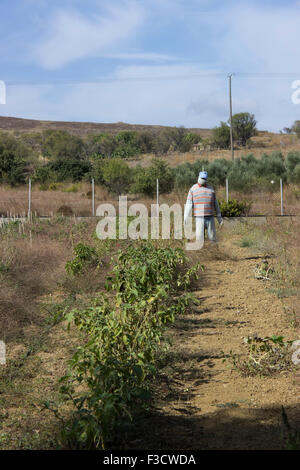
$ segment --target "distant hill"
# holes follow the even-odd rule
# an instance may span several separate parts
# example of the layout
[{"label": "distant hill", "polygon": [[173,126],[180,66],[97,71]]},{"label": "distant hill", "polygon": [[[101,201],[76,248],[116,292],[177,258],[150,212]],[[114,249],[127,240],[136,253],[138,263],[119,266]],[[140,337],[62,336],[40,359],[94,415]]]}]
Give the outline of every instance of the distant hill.
[{"label": "distant hill", "polygon": [[[165,128],[171,128],[167,126],[129,124],[121,122],[113,123],[102,123],[80,122],[56,121],[48,121],[28,119],[10,117],[0,116],[0,130],[16,134],[26,132],[41,132],[48,129],[57,130],[63,130],[78,136],[85,137],[90,134],[105,132],[116,134],[123,130],[157,132]],[[210,129],[193,128],[187,130],[198,134],[203,138],[207,138],[211,133]]]}]

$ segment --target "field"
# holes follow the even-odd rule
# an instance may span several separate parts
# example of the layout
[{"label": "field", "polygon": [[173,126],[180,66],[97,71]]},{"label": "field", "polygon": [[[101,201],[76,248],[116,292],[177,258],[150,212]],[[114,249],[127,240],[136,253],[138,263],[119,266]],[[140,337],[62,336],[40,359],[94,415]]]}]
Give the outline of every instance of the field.
[{"label": "field", "polygon": [[[92,197],[91,174],[79,180],[69,178],[59,179],[54,173],[45,181],[32,178],[31,216],[27,218],[29,207],[27,177],[15,186],[2,184],[0,188],[0,340],[6,344],[6,365],[0,365],[0,449],[94,449],[119,450],[152,449],[162,450],[225,449],[247,449],[256,450],[300,449],[299,393],[300,373],[291,344],[300,338],[300,255],[299,184],[295,175],[299,168],[299,142],[294,135],[272,134],[261,130],[245,149],[235,148],[235,157],[251,152],[259,160],[247,159],[235,179],[236,191],[229,186],[229,199],[247,204],[245,211],[254,218],[226,219],[223,228],[217,227],[218,244],[212,247],[206,239],[203,249],[196,251],[185,251],[185,240],[165,240],[99,239],[96,234],[97,218],[92,216]],[[159,194],[159,204],[185,206],[189,177],[197,173],[201,160],[232,159],[230,150],[197,149],[186,153],[170,151],[156,159],[146,153],[119,161],[121,172],[115,184],[121,184],[123,177],[141,167],[147,183],[147,169],[160,168],[162,187],[166,174],[186,162],[196,165],[176,173],[172,191]],[[135,126],[124,123],[106,124],[35,121],[0,117],[0,128],[16,136],[50,129],[65,130],[84,139],[91,133],[109,132],[115,135],[124,130],[160,132],[161,126]],[[116,209],[118,226],[118,195],[104,178],[102,184],[95,184],[95,208],[102,203],[111,203]],[[148,210],[156,201],[156,191],[129,192],[128,205],[143,203]],[[225,200],[224,171],[228,162],[217,161],[215,168],[216,193],[219,200]],[[264,173],[255,187],[245,190],[239,180],[250,167]],[[189,129],[205,139],[211,135],[210,129]],[[279,179],[284,178],[282,216]],[[252,185],[257,175],[249,170]],[[100,158],[99,175],[105,177]],[[133,216],[128,216],[127,223],[133,222]],[[289,160],[287,154],[296,151]]]},{"label": "field", "polygon": [[[114,432],[105,439],[105,449],[272,449],[299,448],[299,373],[290,360],[290,351],[278,360],[278,369],[271,370],[272,358],[256,370],[251,362],[243,338],[253,335],[260,337],[283,336],[285,341],[299,340],[299,267],[299,218],[268,218],[266,225],[259,226],[248,223],[231,224],[218,231],[219,245],[215,249],[207,244],[198,252],[187,253],[193,264],[199,261],[198,277],[187,290],[195,295],[184,313],[179,314],[167,326],[155,356],[157,372],[147,385],[151,393],[145,407],[135,410],[132,423],[123,417]],[[73,325],[69,331],[67,316],[73,308],[84,312],[104,290],[105,278],[111,270],[110,259],[119,250],[127,250],[137,242],[122,240],[102,242],[93,237],[96,223],[92,218],[81,221],[67,217],[55,216],[49,220],[35,220],[21,224],[14,222],[1,229],[1,305],[0,318],[2,335],[7,345],[7,365],[1,368],[0,412],[1,416],[0,445],[2,449],[45,449],[76,448],[73,440],[63,440],[61,433],[62,423],[57,417],[57,406],[67,417],[72,415],[72,405],[61,403],[58,379],[66,373],[68,360],[85,341]],[[97,267],[88,264],[84,273],[73,275],[65,269],[67,261],[74,259],[74,249],[80,243],[94,247],[102,263]],[[255,275],[265,258],[272,269],[268,280],[260,279]],[[181,244],[173,241],[173,248]],[[249,365],[242,367],[242,359]],[[286,426],[286,415],[290,427]]]}]

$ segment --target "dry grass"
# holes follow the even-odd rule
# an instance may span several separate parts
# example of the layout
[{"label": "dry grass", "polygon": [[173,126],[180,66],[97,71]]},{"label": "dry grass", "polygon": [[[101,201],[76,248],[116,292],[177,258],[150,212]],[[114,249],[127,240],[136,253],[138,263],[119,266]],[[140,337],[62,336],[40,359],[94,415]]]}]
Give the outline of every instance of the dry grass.
[{"label": "dry grass", "polygon": [[7,340],[22,336],[24,326],[41,323],[42,319],[38,304],[40,298],[53,290],[57,283],[57,279],[63,273],[65,256],[66,251],[62,244],[54,240],[32,234],[30,227],[25,228],[28,234],[8,233],[0,238],[0,276],[1,280],[0,291],[1,300],[0,313],[1,339]]},{"label": "dry grass", "polygon": [[[90,185],[84,183],[75,185],[77,192],[67,192],[68,186],[61,184],[56,191],[44,191],[40,190],[38,185],[33,187],[32,196],[32,213],[36,216],[52,216],[58,214],[69,216],[78,216],[87,217],[92,216],[92,211],[91,190]],[[252,203],[250,215],[280,215],[281,212],[280,193],[279,187],[277,191],[271,191],[263,190],[244,193],[230,190],[229,195],[230,199],[244,200]],[[0,216],[6,217],[21,216],[27,215],[28,209],[28,187],[22,187],[14,189],[1,186],[0,189]],[[284,215],[297,215],[300,211],[300,194],[298,185],[284,186]],[[177,203],[184,207],[186,200],[188,188],[187,189],[175,190],[168,194],[161,194],[159,201],[161,204],[165,203],[170,205]],[[112,203],[118,211],[118,197],[110,193],[104,188],[100,186],[95,186],[95,208],[102,203]],[[152,204],[156,204],[156,197],[151,198],[146,196],[128,195],[128,205],[135,203],[143,203],[150,212]],[[218,199],[226,199],[226,194],[225,187],[221,187],[216,190]]]},{"label": "dry grass", "polygon": [[[39,216],[52,216],[62,212],[61,207],[64,206],[69,207],[71,211],[68,215],[73,214],[77,216],[92,216],[91,185],[83,183],[76,185],[59,184],[57,190],[48,190],[44,191],[40,189],[38,184],[32,186],[31,210],[34,215]],[[25,216],[28,212],[28,187],[25,186],[13,189],[3,186],[0,189],[0,215],[6,216]],[[95,205],[113,198],[103,187],[95,187]],[[72,186],[78,189],[72,193],[67,190]]]},{"label": "dry grass", "polygon": [[231,239],[237,235],[242,236],[242,240],[250,242],[246,246],[250,246],[253,251],[263,254],[264,257],[269,256],[271,261],[271,267],[274,268],[274,273],[271,278],[266,287],[281,300],[289,322],[296,329],[300,329],[300,253],[299,249],[300,243],[300,221],[299,217],[269,217],[264,225],[258,226],[251,223],[235,225],[223,235]]},{"label": "dry grass", "polygon": [[[26,132],[42,132],[49,129],[54,130],[62,130],[81,137],[86,137],[90,134],[98,134],[104,132],[115,134],[125,130],[130,131],[154,132],[169,128],[168,126],[150,125],[127,124],[123,122],[111,123],[72,122],[64,121],[50,121],[27,119],[0,116],[0,130],[11,132],[16,134]],[[191,131],[198,133],[205,138],[212,132],[208,129],[187,129]]]},{"label": "dry grass", "polygon": [[[42,411],[44,400],[59,400],[57,379],[66,372],[67,359],[71,357],[78,342],[77,336],[67,332],[66,326],[61,322],[63,312],[84,304],[95,292],[103,290],[103,280],[108,267],[104,256],[100,270],[86,273],[73,279],[67,276],[65,270],[66,261],[72,258],[74,245],[81,241],[90,245],[95,243],[93,236],[96,224],[95,220],[79,221],[72,218],[55,217],[50,220],[41,220],[35,219],[31,222],[5,224],[0,229],[0,340],[6,341],[7,357],[7,365],[0,367],[0,449],[43,449],[57,448],[58,444],[59,422],[47,411]],[[110,250],[106,255],[110,258],[111,254]]]},{"label": "dry grass", "polygon": [[[300,142],[295,136],[269,133],[261,133],[263,134],[252,138],[253,142],[251,146],[247,147],[239,147],[234,149],[234,157],[238,158],[251,153],[257,158],[260,158],[263,153],[270,153],[276,151],[280,151],[285,157],[289,151],[300,151]],[[183,153],[175,152],[170,153],[161,157],[164,160],[172,167],[185,163],[193,163],[198,159],[211,161],[223,158],[230,161],[232,158],[231,150],[200,150],[196,151]],[[145,155],[136,160],[132,159],[130,163],[130,166],[134,167],[137,163],[144,167],[149,166],[154,155]]]}]

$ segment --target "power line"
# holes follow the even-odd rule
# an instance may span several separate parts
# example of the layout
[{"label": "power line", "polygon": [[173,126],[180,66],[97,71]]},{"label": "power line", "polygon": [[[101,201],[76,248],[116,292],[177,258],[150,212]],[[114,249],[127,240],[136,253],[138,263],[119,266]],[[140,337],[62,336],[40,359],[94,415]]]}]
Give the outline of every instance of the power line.
[{"label": "power line", "polygon": [[[35,81],[13,81],[11,80],[5,81],[6,85],[10,87],[23,86],[73,86],[87,84],[92,85],[102,83],[135,82],[158,81],[183,80],[207,78],[214,77],[224,78],[229,75],[224,72],[220,72],[216,73],[194,73],[182,75],[151,76],[137,77],[138,76],[126,77],[117,77],[97,78],[90,80],[57,80]],[[237,78],[246,79],[260,79],[265,78],[269,79],[271,78],[276,79],[280,78],[287,79],[298,77],[300,78],[300,72],[237,72],[234,74]]]},{"label": "power line", "polygon": [[178,75],[156,76],[133,77],[99,78],[91,80],[74,80],[34,81],[5,81],[7,86],[32,86],[36,85],[40,86],[59,85],[74,85],[87,84],[110,83],[119,82],[142,81],[156,81],[171,80],[207,78],[214,76],[215,77],[225,77],[227,73],[212,73],[202,74],[198,74]]}]

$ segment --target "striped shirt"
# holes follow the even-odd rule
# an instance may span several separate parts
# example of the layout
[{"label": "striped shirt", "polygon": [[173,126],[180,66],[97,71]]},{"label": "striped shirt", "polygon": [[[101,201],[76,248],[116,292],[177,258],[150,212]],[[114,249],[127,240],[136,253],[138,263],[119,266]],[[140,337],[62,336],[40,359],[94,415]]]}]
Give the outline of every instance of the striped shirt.
[{"label": "striped shirt", "polygon": [[216,197],[214,189],[208,186],[202,186],[198,183],[190,188],[187,199],[187,203],[192,203],[194,208],[194,216],[213,216],[215,210],[218,217],[221,215],[218,203]]}]

